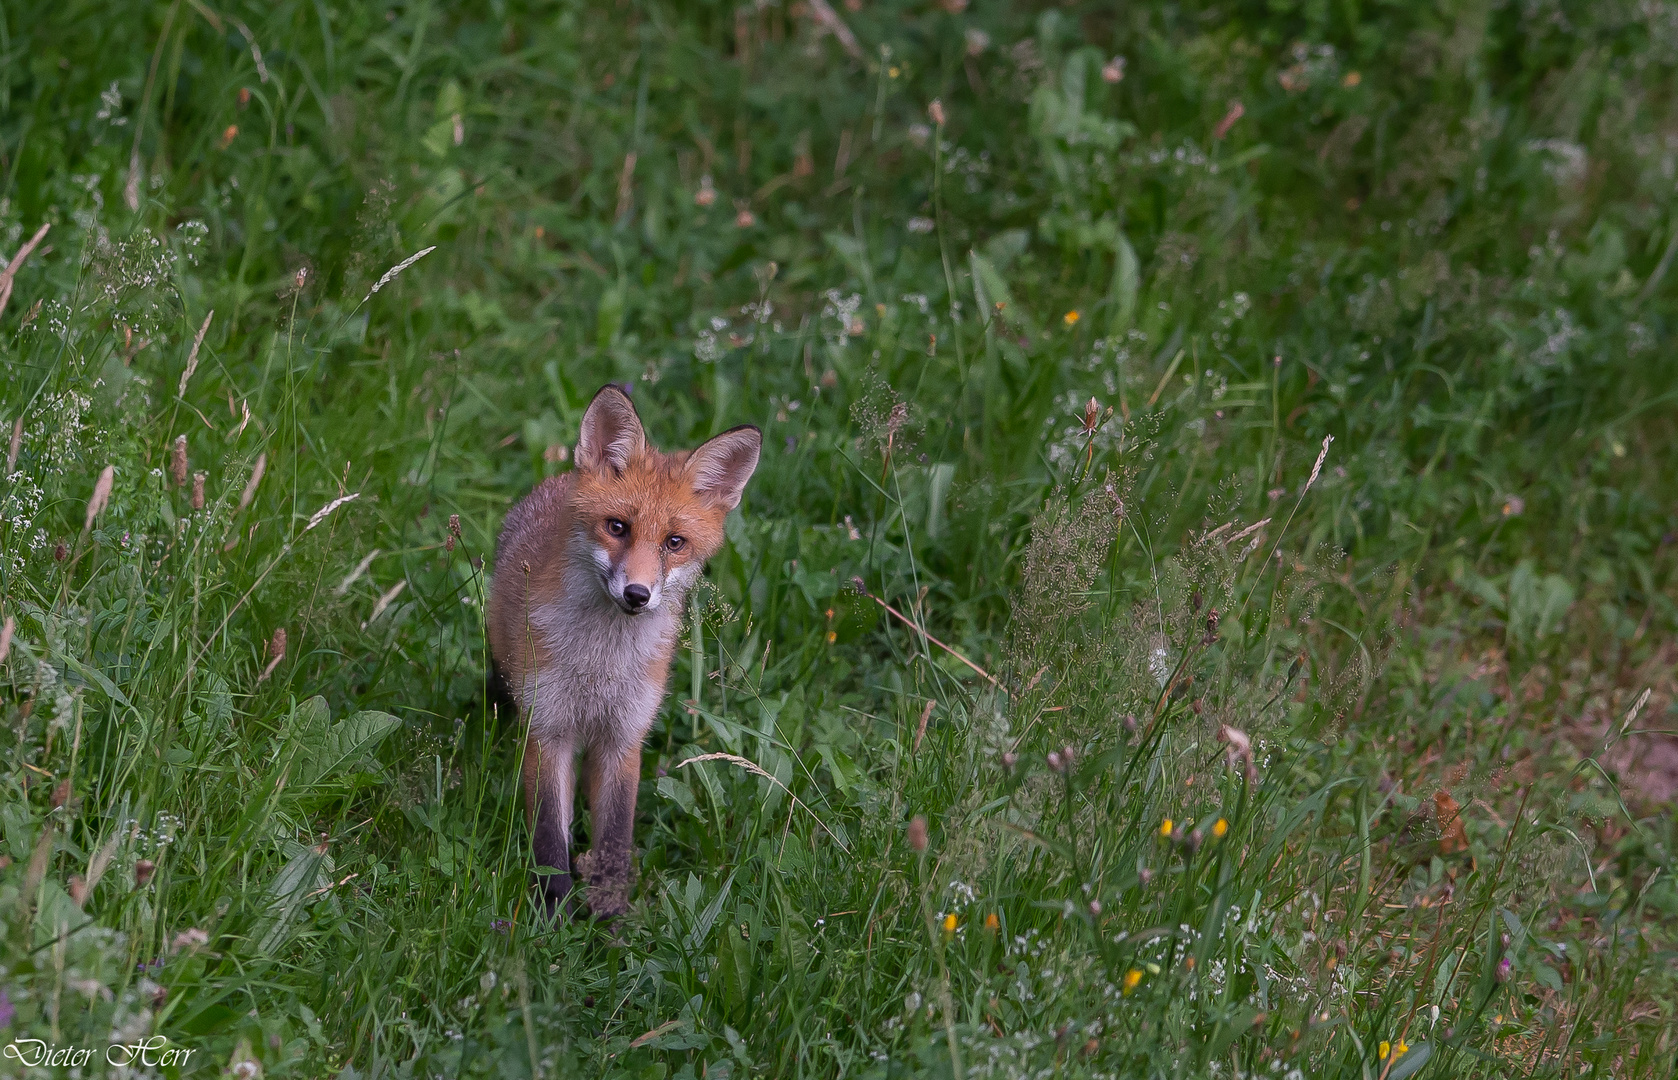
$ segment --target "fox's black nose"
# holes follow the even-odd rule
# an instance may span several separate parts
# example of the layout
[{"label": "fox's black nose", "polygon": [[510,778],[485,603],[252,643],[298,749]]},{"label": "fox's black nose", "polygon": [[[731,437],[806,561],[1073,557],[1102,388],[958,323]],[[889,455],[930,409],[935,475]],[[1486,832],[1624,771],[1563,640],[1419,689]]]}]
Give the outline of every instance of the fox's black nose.
[{"label": "fox's black nose", "polygon": [[625,586],[623,594],[625,601],[630,608],[638,610],[645,607],[649,602],[651,598],[650,590],[645,586],[638,584],[630,584]]}]

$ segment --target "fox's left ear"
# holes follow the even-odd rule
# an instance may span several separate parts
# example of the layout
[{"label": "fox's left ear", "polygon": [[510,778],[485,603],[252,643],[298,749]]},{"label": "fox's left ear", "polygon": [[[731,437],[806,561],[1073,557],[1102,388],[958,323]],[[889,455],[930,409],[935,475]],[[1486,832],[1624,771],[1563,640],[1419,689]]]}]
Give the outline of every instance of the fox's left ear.
[{"label": "fox's left ear", "polygon": [[747,425],[731,429],[712,438],[691,453],[685,468],[693,480],[696,492],[731,510],[739,504],[745,486],[758,464],[762,439],[760,430],[754,426]]}]

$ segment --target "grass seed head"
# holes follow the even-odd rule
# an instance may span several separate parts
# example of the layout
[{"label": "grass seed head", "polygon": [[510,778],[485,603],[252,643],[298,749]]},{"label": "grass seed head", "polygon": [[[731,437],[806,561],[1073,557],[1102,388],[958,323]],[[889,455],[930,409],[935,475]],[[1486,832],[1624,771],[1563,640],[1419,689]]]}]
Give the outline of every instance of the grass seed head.
[{"label": "grass seed head", "polygon": [[928,847],[928,830],[926,818],[922,815],[917,815],[911,819],[908,828],[908,841],[912,849],[918,853],[924,853]]},{"label": "grass seed head", "polygon": [[1324,438],[1321,448],[1305,486],[1301,493],[1302,495],[1312,487],[1319,477],[1333,439],[1333,435],[1329,435]]},{"label": "grass seed head", "polygon": [[265,472],[266,464],[266,453],[259,453],[246,486],[242,494],[235,513],[242,513],[252,502]]},{"label": "grass seed head", "polygon": [[385,272],[371,288],[363,302],[369,299],[396,278],[404,271],[436,249],[434,245],[425,248],[395,265]]},{"label": "grass seed head", "polygon": [[177,952],[184,950],[192,951],[207,944],[209,939],[207,933],[202,929],[194,927],[179,932],[171,941],[171,950]]},{"label": "grass seed head", "polygon": [[134,868],[135,884],[137,888],[143,888],[151,881],[156,869],[156,863],[146,858],[137,861]]},{"label": "grass seed head", "polygon": [[102,471],[97,479],[93,493],[88,502],[84,530],[90,530],[95,518],[107,508],[114,483],[114,466],[108,464]]},{"label": "grass seed head", "polygon": [[207,474],[203,472],[195,472],[193,476],[193,484],[191,498],[191,507],[195,510],[202,510],[205,504],[205,486]]},{"label": "grass seed head", "polygon": [[184,486],[187,479],[189,466],[188,461],[187,437],[183,433],[175,439],[172,449],[170,467],[170,475],[176,487]]}]

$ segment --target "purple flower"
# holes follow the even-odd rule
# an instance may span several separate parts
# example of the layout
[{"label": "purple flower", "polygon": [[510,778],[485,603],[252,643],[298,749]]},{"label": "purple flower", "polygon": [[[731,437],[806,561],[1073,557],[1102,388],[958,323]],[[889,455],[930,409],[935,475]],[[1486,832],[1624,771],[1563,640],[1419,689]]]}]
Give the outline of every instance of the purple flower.
[{"label": "purple flower", "polygon": [[493,919],[491,925],[492,930],[501,934],[507,934],[511,928],[511,921],[503,919]]},{"label": "purple flower", "polygon": [[1500,960],[1497,968],[1496,977],[1499,983],[1507,982],[1510,978],[1512,973],[1512,961],[1507,955]]},{"label": "purple flower", "polygon": [[10,1001],[6,990],[0,988],[0,1028],[10,1027],[15,1015],[15,1008]]}]

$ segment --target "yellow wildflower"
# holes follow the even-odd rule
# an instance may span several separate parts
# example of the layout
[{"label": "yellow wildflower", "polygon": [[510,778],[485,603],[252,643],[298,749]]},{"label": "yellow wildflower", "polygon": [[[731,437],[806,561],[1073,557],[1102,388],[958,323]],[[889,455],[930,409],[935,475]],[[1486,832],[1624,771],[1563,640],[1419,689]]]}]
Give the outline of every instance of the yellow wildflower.
[{"label": "yellow wildflower", "polygon": [[1387,1060],[1391,1049],[1390,1042],[1383,1040],[1379,1043],[1378,1050],[1378,1058],[1383,1061]]},{"label": "yellow wildflower", "polygon": [[1133,967],[1127,971],[1123,978],[1123,994],[1128,995],[1132,993],[1139,984],[1143,976],[1142,971]]},{"label": "yellow wildflower", "polygon": [[1073,326],[1078,322],[1081,317],[1080,313],[1074,309],[1066,313],[1063,317],[1064,323],[1069,327]]},{"label": "yellow wildflower", "polygon": [[999,916],[994,912],[987,914],[984,922],[985,930],[992,932],[996,932],[999,928]]},{"label": "yellow wildflower", "polygon": [[949,913],[944,917],[943,926],[945,933],[952,933],[956,930],[958,922],[957,916],[953,913]]},{"label": "yellow wildflower", "polygon": [[1169,818],[1165,818],[1160,827],[1159,832],[1161,836],[1169,838],[1173,830],[1173,821]]},{"label": "yellow wildflower", "polygon": [[1228,831],[1228,823],[1226,819],[1219,817],[1212,827],[1212,833],[1215,838],[1222,838]]}]

